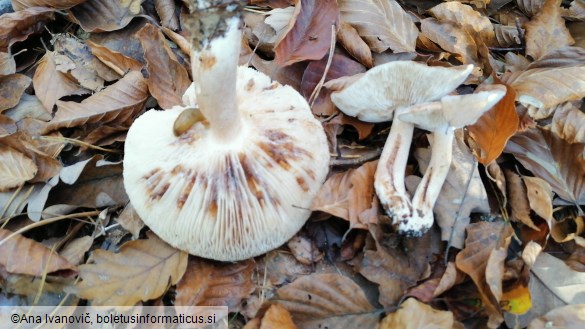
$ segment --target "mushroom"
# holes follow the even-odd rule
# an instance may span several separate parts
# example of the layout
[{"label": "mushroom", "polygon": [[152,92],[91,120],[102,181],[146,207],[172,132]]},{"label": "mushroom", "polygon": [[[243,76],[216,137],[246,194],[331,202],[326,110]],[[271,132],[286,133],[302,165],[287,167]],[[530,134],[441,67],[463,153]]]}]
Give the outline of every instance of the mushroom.
[{"label": "mushroom", "polygon": [[442,67],[431,67],[411,61],[394,61],[372,68],[357,80],[341,91],[336,91],[331,94],[331,98],[338,108],[346,114],[358,117],[361,121],[374,122],[381,122],[393,119],[392,126],[379,161],[375,177],[375,189],[381,204],[401,233],[412,235],[416,233],[409,230],[404,224],[412,217],[412,205],[404,183],[405,171],[414,128],[414,124],[400,120],[400,115],[409,111],[410,107],[419,103],[437,100],[451,92],[464,81],[473,69],[472,65],[448,68]]},{"label": "mushroom", "polygon": [[482,91],[475,94],[452,96],[446,96],[437,102],[419,104],[412,107],[407,112],[397,115],[401,121],[416,125],[418,127],[432,132],[432,140],[431,145],[432,153],[429,165],[413,196],[412,202],[413,210],[411,218],[407,221],[400,223],[399,230],[413,236],[423,235],[432,225],[434,220],[433,208],[449,171],[452,158],[452,147],[455,129],[475,123],[481,115],[491,108],[502,99],[506,92],[506,87],[497,85],[492,85],[489,91]]},{"label": "mushroom", "polygon": [[128,133],[125,145],[124,172],[124,185],[134,208],[150,229],[171,245],[195,255],[221,261],[235,261],[259,255],[282,245],[300,229],[310,215],[310,206],[329,170],[329,156],[327,140],[320,122],[314,118],[309,106],[303,97],[291,87],[271,81],[269,77],[251,68],[237,66],[241,39],[240,18],[228,7],[215,12],[220,18],[216,30],[193,43],[192,64],[194,82],[183,97],[187,106],[177,106],[165,111],[150,110],[135,120]]}]

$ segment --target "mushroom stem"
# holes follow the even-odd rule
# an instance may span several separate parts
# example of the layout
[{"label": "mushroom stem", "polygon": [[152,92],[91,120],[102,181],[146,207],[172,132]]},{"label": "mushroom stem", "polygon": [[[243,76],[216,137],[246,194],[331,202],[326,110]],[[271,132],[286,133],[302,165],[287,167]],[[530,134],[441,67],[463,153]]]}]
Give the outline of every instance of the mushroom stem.
[{"label": "mushroom stem", "polygon": [[412,211],[412,207],[409,195],[407,194],[404,182],[405,172],[409,151],[415,125],[402,121],[397,116],[408,108],[398,108],[395,113],[391,129],[380,158],[376,172],[375,181],[375,189],[380,201],[386,212],[393,220],[393,224],[401,227],[403,222],[411,217]]},{"label": "mushroom stem", "polygon": [[443,127],[433,132],[431,146],[432,152],[429,165],[413,197],[412,205],[414,209],[412,217],[406,224],[402,230],[410,232],[418,232],[419,236],[427,232],[433,224],[434,219],[433,210],[435,204],[449,171],[452,158],[452,146],[454,135],[454,127]]},{"label": "mushroom stem", "polygon": [[211,131],[214,137],[224,141],[232,140],[241,132],[241,117],[237,107],[236,88],[237,69],[239,56],[241,33],[239,27],[240,19],[234,16],[226,19],[226,30],[223,35],[215,37],[199,50],[192,48],[191,61],[196,99],[200,111],[209,122]]}]

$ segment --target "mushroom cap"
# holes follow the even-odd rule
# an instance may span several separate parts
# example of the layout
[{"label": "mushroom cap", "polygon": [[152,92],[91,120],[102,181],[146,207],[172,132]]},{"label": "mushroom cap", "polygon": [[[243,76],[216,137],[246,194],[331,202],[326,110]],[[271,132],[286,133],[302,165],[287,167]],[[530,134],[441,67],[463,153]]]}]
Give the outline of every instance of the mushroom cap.
[{"label": "mushroom cap", "polygon": [[425,130],[434,131],[438,129],[449,127],[458,128],[475,123],[484,113],[490,109],[500,101],[506,93],[506,87],[501,85],[493,85],[489,91],[481,91],[473,94],[461,95],[451,95],[445,96],[438,102],[420,104],[413,106],[406,111],[398,115],[401,120],[413,124]]},{"label": "mushroom cap", "polygon": [[266,252],[283,244],[299,230],[310,215],[309,207],[328,173],[329,153],[327,140],[320,122],[314,118],[306,101],[294,89],[271,81],[266,75],[249,68],[239,67],[237,78],[237,96],[242,124],[241,134],[234,140],[219,143],[211,132],[207,121],[197,122],[178,138],[173,133],[173,123],[185,107],[175,107],[166,111],[148,111],[137,119],[131,127],[126,138],[124,166],[124,185],[134,207],[145,223],[162,239],[177,248],[202,257],[224,261],[232,261],[249,258]]},{"label": "mushroom cap", "polygon": [[432,67],[412,61],[395,61],[374,67],[368,71],[360,78],[341,91],[332,92],[331,99],[340,110],[346,114],[367,122],[382,122],[391,120],[396,109],[400,107],[409,106],[417,103],[437,100],[451,92],[464,81],[473,69],[473,65],[450,67]]}]

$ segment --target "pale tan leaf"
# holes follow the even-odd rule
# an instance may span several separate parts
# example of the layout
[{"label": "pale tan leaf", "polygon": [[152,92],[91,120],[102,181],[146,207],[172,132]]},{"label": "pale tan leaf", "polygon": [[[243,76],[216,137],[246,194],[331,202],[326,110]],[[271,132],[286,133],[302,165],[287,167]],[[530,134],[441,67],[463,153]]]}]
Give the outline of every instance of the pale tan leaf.
[{"label": "pale tan leaf", "polygon": [[481,14],[470,6],[454,1],[449,2],[445,2],[434,7],[429,10],[433,16],[441,22],[448,21],[464,29],[465,31],[478,33],[479,35],[488,46],[495,46],[495,36],[494,29],[488,17]]},{"label": "pale tan leaf", "polygon": [[454,23],[447,21],[441,22],[434,18],[427,18],[421,21],[421,30],[424,35],[431,40],[439,45],[444,50],[454,54],[463,64],[473,64],[477,65],[480,62],[477,54],[478,48],[472,36],[464,30],[458,27]]},{"label": "pale tan leaf", "polygon": [[22,41],[27,39],[29,35],[41,32],[47,22],[54,19],[54,9],[43,7],[32,7],[17,12],[7,13],[0,15],[0,51],[6,52],[8,48],[17,42]]},{"label": "pale tan leaf", "polygon": [[373,60],[371,51],[369,47],[365,42],[359,35],[356,29],[350,24],[345,22],[341,22],[340,30],[337,35],[338,40],[348,52],[352,56],[365,66],[369,68],[373,67]]},{"label": "pale tan leaf", "polygon": [[585,322],[585,304],[580,304],[578,305],[569,305],[560,307],[552,310],[540,317],[533,320],[528,327],[528,329],[543,329],[552,328],[575,329],[581,329]]},{"label": "pale tan leaf", "polygon": [[506,168],[504,172],[506,178],[508,190],[508,202],[511,208],[511,220],[515,221],[519,221],[524,224],[535,230],[540,231],[540,230],[533,222],[530,216],[531,209],[527,195],[527,191],[523,181],[522,182],[521,176]]},{"label": "pale tan leaf", "polygon": [[2,113],[16,122],[28,117],[38,119],[44,121],[48,121],[51,119],[51,115],[44,107],[36,95],[31,95],[24,93],[20,99],[20,102],[14,107]]},{"label": "pale tan leaf", "polygon": [[71,241],[61,250],[60,255],[70,263],[74,265],[78,265],[84,262],[85,254],[90,249],[93,243],[94,239],[90,236],[82,236],[84,237],[77,238]]},{"label": "pale tan leaf", "polygon": [[585,65],[578,67],[542,68],[528,70],[515,77],[513,81],[508,81],[516,91],[519,97],[519,101],[540,108],[549,108],[561,103],[569,101],[579,100],[585,96]]},{"label": "pale tan leaf", "polygon": [[97,122],[104,123],[115,121],[124,121],[141,111],[143,108],[148,96],[148,89],[146,81],[140,72],[133,71],[129,73],[124,77],[114,84],[109,86],[102,91],[91,96],[80,103],[69,101],[68,102],[62,101],[57,102],[58,109],[54,117],[49,123],[46,129],[48,131],[64,127],[74,127],[85,124]]},{"label": "pale tan leaf", "polygon": [[0,76],[13,74],[16,73],[16,64],[14,58],[11,54],[4,52],[0,52]]},{"label": "pale tan leaf", "polygon": [[526,32],[526,54],[537,60],[549,52],[573,44],[574,40],[565,25],[564,20],[561,15],[561,0],[546,0],[543,6],[537,15],[530,20],[525,26]]},{"label": "pale tan leaf", "polygon": [[585,143],[585,114],[577,108],[572,103],[566,103],[558,106],[554,112],[551,125],[551,131],[563,139],[570,143]]},{"label": "pale tan leaf", "polygon": [[442,328],[448,329],[453,328],[454,322],[456,321],[452,312],[448,311],[442,311],[434,309],[430,306],[420,302],[413,298],[409,298],[401,304],[399,309],[396,312],[388,314],[380,323],[379,329],[393,329],[398,328],[419,329]]},{"label": "pale tan leaf", "polygon": [[2,244],[0,246],[0,265],[4,266],[7,272],[14,274],[23,274],[35,276],[41,276],[45,273],[51,273],[60,270],[70,269],[74,267],[68,261],[40,243],[24,237],[19,234],[7,240],[4,240],[14,232],[0,228],[0,240]]},{"label": "pale tan leaf", "polygon": [[0,191],[7,191],[7,190],[21,185],[34,177],[38,169],[32,160],[21,153],[11,148],[4,145],[0,145]]},{"label": "pale tan leaf", "polygon": [[552,219],[553,210],[552,203],[552,199],[553,193],[549,184],[541,178],[524,176],[523,180],[527,190],[527,194],[528,200],[530,204],[530,208],[538,215],[544,219],[549,223]]},{"label": "pale tan leaf", "polygon": [[395,52],[414,52],[417,38],[419,32],[411,18],[395,0],[339,0],[341,15],[341,21],[346,22],[353,26],[374,52],[383,52],[389,48]]},{"label": "pale tan leaf", "polygon": [[374,308],[368,301],[363,291],[357,284],[347,277],[337,274],[315,274],[303,277],[277,290],[277,297],[274,302],[288,310],[300,329],[319,328],[375,328],[381,311]]},{"label": "pale tan leaf", "polygon": [[13,74],[5,76],[0,76],[0,113],[7,109],[11,108],[17,105],[26,88],[30,85],[32,79],[22,74]]},{"label": "pale tan leaf", "polygon": [[161,25],[172,30],[178,30],[180,26],[179,25],[178,17],[175,13],[176,4],[174,0],[155,0],[155,7],[157,12],[160,18]]},{"label": "pale tan leaf", "polygon": [[122,212],[116,220],[121,226],[132,234],[134,238],[138,238],[140,231],[144,226],[143,222],[134,208],[130,202]]},{"label": "pale tan leaf", "polygon": [[300,234],[290,239],[287,243],[287,245],[294,256],[299,262],[306,265],[310,265],[319,262],[323,257],[323,253],[317,247],[315,241],[304,236]]},{"label": "pale tan leaf", "polygon": [[93,32],[114,31],[124,27],[140,12],[141,4],[144,0],[91,0],[85,2],[70,9],[71,14],[83,29],[87,32]]},{"label": "pale tan leaf", "polygon": [[93,54],[101,61],[107,66],[113,70],[120,75],[124,75],[130,71],[140,71],[143,65],[135,59],[125,56],[125,55],[98,44],[88,39],[86,42],[91,49]]},{"label": "pale tan leaf", "polygon": [[110,305],[127,306],[134,305],[138,302],[158,298],[167,290],[169,286],[177,283],[183,275],[187,267],[187,253],[174,249],[151,233],[148,239],[131,241],[121,246],[118,254],[103,250],[94,251],[91,258],[93,263],[79,266],[79,275],[82,281],[70,289],[80,297],[91,301],[93,305]]}]

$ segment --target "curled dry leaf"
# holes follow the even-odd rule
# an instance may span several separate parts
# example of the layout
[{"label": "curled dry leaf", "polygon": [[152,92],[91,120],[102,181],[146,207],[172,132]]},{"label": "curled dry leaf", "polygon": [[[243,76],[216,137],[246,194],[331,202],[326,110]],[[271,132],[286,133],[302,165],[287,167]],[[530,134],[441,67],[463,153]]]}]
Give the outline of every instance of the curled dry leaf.
[{"label": "curled dry leaf", "polygon": [[442,49],[456,55],[456,58],[464,64],[473,64],[478,65],[479,61],[478,52],[478,46],[472,36],[466,31],[458,27],[455,23],[448,21],[441,22],[434,18],[426,18],[421,21],[421,31],[426,37],[439,45]]},{"label": "curled dry leaf", "polygon": [[243,329],[295,329],[297,328],[293,321],[291,316],[289,312],[283,307],[277,304],[272,304],[268,309],[264,315],[261,320],[253,321],[255,320],[250,321]]},{"label": "curled dry leaf", "polygon": [[552,221],[553,210],[552,203],[552,198],[553,194],[550,186],[547,182],[540,178],[536,177],[530,177],[524,176],[523,180],[527,190],[527,195],[530,207],[535,213],[544,219],[549,223]]},{"label": "curled dry leaf", "polygon": [[144,57],[147,63],[148,78],[147,81],[149,91],[163,109],[169,109],[176,105],[182,105],[182,96],[191,83],[187,71],[177,60],[167,43],[161,31],[152,24],[146,24],[136,35],[140,39],[144,52]]},{"label": "curled dry leaf", "polygon": [[552,328],[575,329],[581,329],[585,321],[585,305],[581,304],[577,305],[570,305],[559,307],[548,312],[544,315],[533,320],[528,327],[528,329],[541,329]]},{"label": "curled dry leaf", "polygon": [[80,26],[87,32],[96,32],[113,31],[121,29],[127,25],[140,11],[142,0],[92,0],[85,2],[70,9],[70,13]]},{"label": "curled dry leaf", "polygon": [[13,107],[17,105],[26,88],[30,85],[31,79],[25,75],[19,74],[12,74],[5,76],[0,76],[0,113],[5,110]]},{"label": "curled dry leaf", "polygon": [[553,191],[561,198],[574,204],[579,204],[584,202],[585,198],[585,160],[583,156],[585,145],[580,143],[572,144],[568,143],[551,132],[543,129],[533,128],[521,133],[517,134],[511,138],[506,147],[505,152],[512,153],[521,164],[531,171],[534,175],[543,179],[550,184]]},{"label": "curled dry leaf", "polygon": [[494,30],[495,36],[497,43],[500,47],[509,47],[516,46],[520,45],[522,41],[521,41],[519,32],[517,26],[510,26],[499,24],[494,24]]},{"label": "curled dry leaf", "polygon": [[545,0],[517,0],[516,2],[519,9],[523,12],[530,17],[537,15],[544,4]]},{"label": "curled dry leaf", "polygon": [[574,241],[579,245],[585,247],[585,238],[579,236],[585,232],[585,219],[582,215],[577,217],[568,217],[558,221],[553,221],[552,224],[551,231],[550,229],[551,236],[555,242],[561,243],[575,240]]},{"label": "curled dry leaf", "polygon": [[537,60],[549,52],[573,44],[574,40],[565,25],[564,20],[561,15],[561,0],[546,0],[538,14],[531,19],[531,21],[525,24],[526,34],[526,54]]},{"label": "curled dry leaf", "polygon": [[0,191],[4,192],[12,188],[20,186],[34,177],[38,169],[33,161],[22,153],[4,145],[0,145]]},{"label": "curled dry leaf", "polygon": [[98,44],[88,39],[86,42],[89,47],[90,47],[93,54],[95,56],[102,62],[107,66],[120,75],[124,75],[130,71],[140,71],[143,65],[135,59],[128,57],[123,54]]},{"label": "curled dry leaf", "polygon": [[139,238],[140,230],[145,226],[141,219],[137,213],[134,209],[131,203],[128,203],[122,212],[116,220],[122,227],[132,234],[133,238]]},{"label": "curled dry leaf", "polygon": [[41,276],[45,273],[51,273],[60,270],[72,269],[73,265],[53,251],[40,243],[22,236],[18,234],[6,240],[6,238],[14,232],[0,228],[0,264],[5,268],[7,272],[14,274],[23,274],[35,276]]},{"label": "curled dry leaf", "polygon": [[572,143],[585,143],[585,113],[582,112],[571,103],[565,103],[555,109],[551,125],[551,131],[567,142]]},{"label": "curled dry leaf", "polygon": [[176,297],[175,304],[183,306],[228,306],[230,312],[237,312],[241,311],[242,301],[249,297],[255,288],[252,278],[252,274],[255,268],[255,262],[251,259],[234,263],[224,263],[216,262],[195,257],[190,257],[188,262],[187,269],[184,276],[178,283],[176,289]]},{"label": "curled dry leaf", "polygon": [[12,0],[12,6],[15,11],[20,11],[27,8],[32,7],[46,7],[61,10],[68,9],[88,0]]},{"label": "curled dry leaf", "polygon": [[383,52],[389,48],[395,52],[414,52],[417,38],[419,32],[409,14],[394,0],[383,1],[375,0],[339,0],[342,22],[346,22],[353,26],[374,52]]},{"label": "curled dry leaf", "polygon": [[160,18],[161,25],[172,30],[178,30],[180,26],[179,25],[178,17],[175,13],[176,5],[174,0],[155,0],[155,7],[158,14]]},{"label": "curled dry leaf", "polygon": [[535,230],[540,231],[540,229],[535,225],[530,216],[531,209],[527,195],[526,187],[521,177],[517,174],[510,170],[505,169],[504,174],[506,178],[508,191],[508,200],[511,210],[511,220],[518,221],[526,225]]},{"label": "curled dry leaf", "polygon": [[61,251],[61,257],[67,260],[70,264],[77,265],[83,263],[85,258],[85,254],[91,247],[94,241],[94,239],[90,236],[82,236],[84,237],[77,238],[69,242],[65,246]]},{"label": "curled dry leaf", "polygon": [[368,301],[362,289],[357,284],[347,277],[339,274],[314,274],[300,278],[289,284],[277,290],[277,296],[273,301],[289,311],[296,323],[299,329],[320,328],[375,328],[378,322],[381,310],[376,310]]},{"label": "curled dry leaf", "polygon": [[479,35],[488,46],[494,46],[496,41],[495,36],[494,29],[488,17],[481,14],[468,5],[453,1],[454,2],[445,2],[434,7],[429,10],[435,18],[442,22],[443,21],[448,21],[453,23],[460,27],[465,31],[478,33]]},{"label": "curled dry leaf", "polygon": [[275,60],[279,65],[284,66],[290,65],[305,60],[318,60],[324,57],[330,48],[332,34],[331,32],[332,26],[337,29],[339,18],[339,8],[335,0],[303,0],[298,1],[294,16],[296,16],[294,23],[282,39],[278,41],[275,47]]},{"label": "curled dry leaf", "polygon": [[345,172],[331,175],[324,184],[314,200],[311,209],[325,212],[346,220],[350,222],[350,228],[367,229],[370,223],[360,221],[362,214],[372,208],[375,196],[373,184],[375,171],[377,166],[377,161],[371,161],[355,169],[351,169]]},{"label": "curled dry leaf", "polygon": [[102,91],[91,96],[80,103],[72,101],[58,101],[57,104],[58,109],[55,115],[45,130],[49,131],[64,127],[74,127],[89,123],[99,122],[102,124],[114,121],[123,122],[143,110],[146,101],[148,97],[148,90],[147,83],[140,72],[130,72],[116,83],[107,87]]},{"label": "curled dry leaf", "polygon": [[26,40],[31,35],[43,31],[45,24],[49,21],[54,19],[54,9],[43,7],[33,7],[12,13],[7,13],[0,16],[0,51],[4,52],[15,43],[21,41]]},{"label": "curled dry leaf", "polygon": [[439,328],[454,328],[455,323],[456,321],[452,312],[448,311],[441,311],[434,309],[430,306],[420,302],[413,298],[409,298],[401,304],[399,309],[395,312],[387,315],[380,323],[379,329],[388,329],[401,328],[416,329]]},{"label": "curled dry leaf", "polygon": [[369,47],[361,37],[357,31],[353,26],[346,22],[341,22],[341,24],[337,37],[339,41],[348,52],[352,56],[358,60],[358,61],[370,69],[373,65],[373,60],[372,53]]},{"label": "curled dry leaf", "polygon": [[91,257],[92,263],[79,266],[79,275],[82,281],[69,289],[81,298],[91,300],[93,305],[110,305],[127,306],[134,305],[138,302],[158,298],[172,285],[176,284],[182,277],[187,267],[187,253],[174,249],[153,234],[149,234],[149,238],[145,240],[137,240],[128,242],[121,246],[118,254],[103,250],[95,250]]}]

